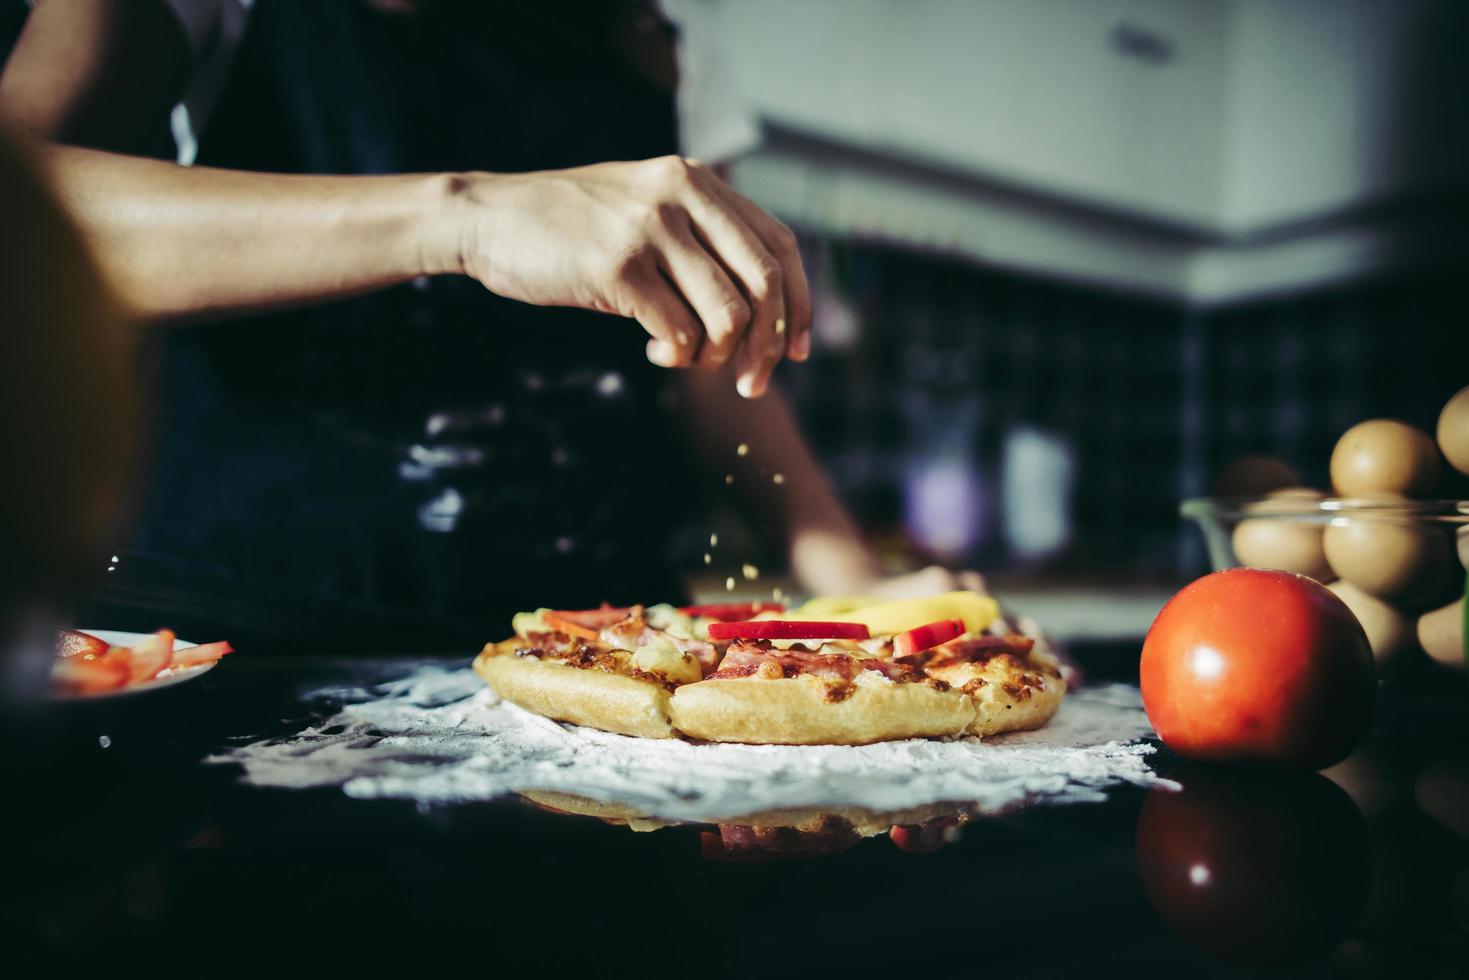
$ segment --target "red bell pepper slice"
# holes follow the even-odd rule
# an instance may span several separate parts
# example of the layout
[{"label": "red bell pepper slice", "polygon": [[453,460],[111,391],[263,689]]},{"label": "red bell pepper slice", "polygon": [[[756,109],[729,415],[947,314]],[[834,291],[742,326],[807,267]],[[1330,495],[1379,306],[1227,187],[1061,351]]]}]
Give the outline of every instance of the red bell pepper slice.
[{"label": "red bell pepper slice", "polygon": [[189,667],[204,663],[216,662],[224,656],[234,652],[230,644],[224,641],[220,641],[186,648],[174,648],[170,666],[177,667]]},{"label": "red bell pepper slice", "polygon": [[960,636],[966,631],[962,619],[946,619],[927,624],[897,635],[894,640],[895,656],[900,657],[912,655]]},{"label": "red bell pepper slice", "polygon": [[175,635],[172,631],[164,629],[135,643],[128,651],[131,661],[130,682],[134,683],[154,678],[160,670],[169,665],[172,658],[175,639]]},{"label": "red bell pepper slice", "polygon": [[723,622],[747,620],[760,613],[769,611],[782,612],[786,611],[786,606],[780,603],[770,602],[752,602],[750,603],[720,603],[679,607],[679,612],[692,617],[701,617]]},{"label": "red bell pepper slice", "polygon": [[709,639],[714,640],[759,639],[868,639],[870,635],[868,627],[857,623],[773,620],[758,620],[737,622],[711,623],[708,629]]}]

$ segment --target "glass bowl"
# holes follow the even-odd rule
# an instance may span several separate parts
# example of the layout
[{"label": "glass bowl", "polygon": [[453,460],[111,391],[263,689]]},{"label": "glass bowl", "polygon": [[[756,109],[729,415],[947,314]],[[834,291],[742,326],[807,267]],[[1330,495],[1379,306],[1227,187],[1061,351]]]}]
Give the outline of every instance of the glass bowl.
[{"label": "glass bowl", "polygon": [[1305,491],[1285,491],[1262,497],[1223,497],[1187,499],[1180,512],[1200,526],[1214,570],[1245,566],[1283,569],[1304,574],[1323,582],[1347,604],[1362,623],[1381,667],[1416,657],[1420,650],[1444,667],[1465,668],[1465,568],[1469,561],[1469,501],[1390,498],[1327,498]]}]

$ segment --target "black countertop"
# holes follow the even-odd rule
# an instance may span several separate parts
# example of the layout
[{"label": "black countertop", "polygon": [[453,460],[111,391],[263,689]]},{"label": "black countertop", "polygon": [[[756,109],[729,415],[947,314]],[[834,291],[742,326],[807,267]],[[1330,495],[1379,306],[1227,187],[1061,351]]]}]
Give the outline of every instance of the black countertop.
[{"label": "black countertop", "polygon": [[[358,965],[379,976],[399,958],[421,977],[462,962],[492,975],[508,968],[723,976],[847,973],[1061,976],[1146,970],[1172,976],[1376,976],[1460,976],[1469,958],[1469,702],[1461,690],[1383,696],[1373,736],[1351,760],[1325,775],[1275,776],[1184,764],[1164,750],[1153,764],[1182,783],[1184,791],[1117,789],[1105,803],[1033,808],[862,836],[834,817],[820,834],[682,825],[647,831],[507,799],[487,804],[422,807],[410,802],[350,799],[339,790],[265,790],[242,785],[234,768],[200,761],[233,743],[297,731],[335,706],[302,695],[326,684],[372,684],[401,669],[402,661],[234,657],[197,680],[157,694],[52,713],[47,731],[8,735],[5,753],[5,885],[0,938],[9,960],[39,966],[185,961],[210,969],[250,962],[282,968]],[[1117,648],[1073,651],[1093,675],[1126,674],[1127,652]]]}]

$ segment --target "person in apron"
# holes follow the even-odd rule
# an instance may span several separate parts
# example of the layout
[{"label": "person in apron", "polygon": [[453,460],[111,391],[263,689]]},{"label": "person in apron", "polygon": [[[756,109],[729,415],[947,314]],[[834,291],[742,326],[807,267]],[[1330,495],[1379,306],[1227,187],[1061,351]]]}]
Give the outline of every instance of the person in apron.
[{"label": "person in apron", "polygon": [[[227,632],[238,647],[400,649],[476,646],[520,608],[677,599],[695,556],[669,550],[718,485],[695,466],[686,423],[703,420],[694,442],[742,484],[765,478],[754,494],[782,533],[805,532],[795,566],[834,568],[825,587],[852,592],[875,580],[875,565],[778,402],[719,401],[707,381],[670,383],[669,367],[695,357],[656,332],[648,347],[593,312],[520,303],[460,277],[418,277],[375,293],[162,335],[157,379],[157,433],[143,511],[87,616],[115,626]],[[255,2],[228,71],[206,97],[212,112],[191,150],[197,165],[276,174],[528,173],[670,154],[676,145],[672,95],[638,53],[660,27],[640,5],[570,2],[535,5]],[[746,341],[732,357],[743,395],[759,394],[781,352],[802,358],[809,349],[809,303],[790,235],[745,201],[740,212],[786,260],[784,303],[774,316],[759,290],[745,289]],[[71,166],[109,178],[145,164],[60,155],[64,186]],[[757,364],[744,354],[774,340],[779,353]],[[303,261],[341,264],[350,246]],[[22,48],[0,83],[0,102],[27,49]],[[214,37],[184,16],[185,36]],[[703,174],[706,168],[679,160],[674,171]],[[735,454],[747,438],[757,451]]]}]

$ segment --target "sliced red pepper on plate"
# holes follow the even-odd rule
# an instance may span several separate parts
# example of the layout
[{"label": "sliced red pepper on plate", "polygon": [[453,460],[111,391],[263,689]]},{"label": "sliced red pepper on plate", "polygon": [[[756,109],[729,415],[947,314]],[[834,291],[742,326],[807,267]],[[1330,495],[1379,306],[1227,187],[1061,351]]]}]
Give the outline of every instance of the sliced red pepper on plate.
[{"label": "sliced red pepper on plate", "polygon": [[175,647],[170,666],[175,667],[189,667],[204,663],[214,662],[233,652],[231,645],[224,641],[220,641],[184,648]]},{"label": "sliced red pepper on plate", "polygon": [[130,682],[134,683],[149,680],[155,677],[159,671],[170,664],[174,651],[175,634],[171,630],[164,629],[140,640],[127,649],[131,660]]},{"label": "sliced red pepper on plate", "polygon": [[631,611],[630,607],[620,608],[605,606],[597,609],[585,610],[560,610],[548,611],[542,615],[546,625],[554,629],[580,638],[594,640],[598,639],[600,630],[626,618]]},{"label": "sliced red pepper on plate", "polygon": [[131,662],[124,648],[110,648],[100,654],[89,654],[59,658],[54,663],[51,677],[54,690],[59,694],[72,695],[83,695],[121,688],[128,684],[131,671]]},{"label": "sliced red pepper on plate", "polygon": [[679,612],[692,617],[702,617],[724,622],[747,620],[762,612],[783,612],[787,609],[784,604],[773,602],[752,602],[750,603],[720,603],[679,607]]},{"label": "sliced red pepper on plate", "polygon": [[761,639],[867,639],[871,636],[866,625],[855,623],[773,620],[711,623],[708,628],[710,640]]},{"label": "sliced red pepper on plate", "polygon": [[894,657],[909,656],[948,641],[962,635],[966,630],[962,619],[947,619],[932,622],[897,635],[894,641]]}]

